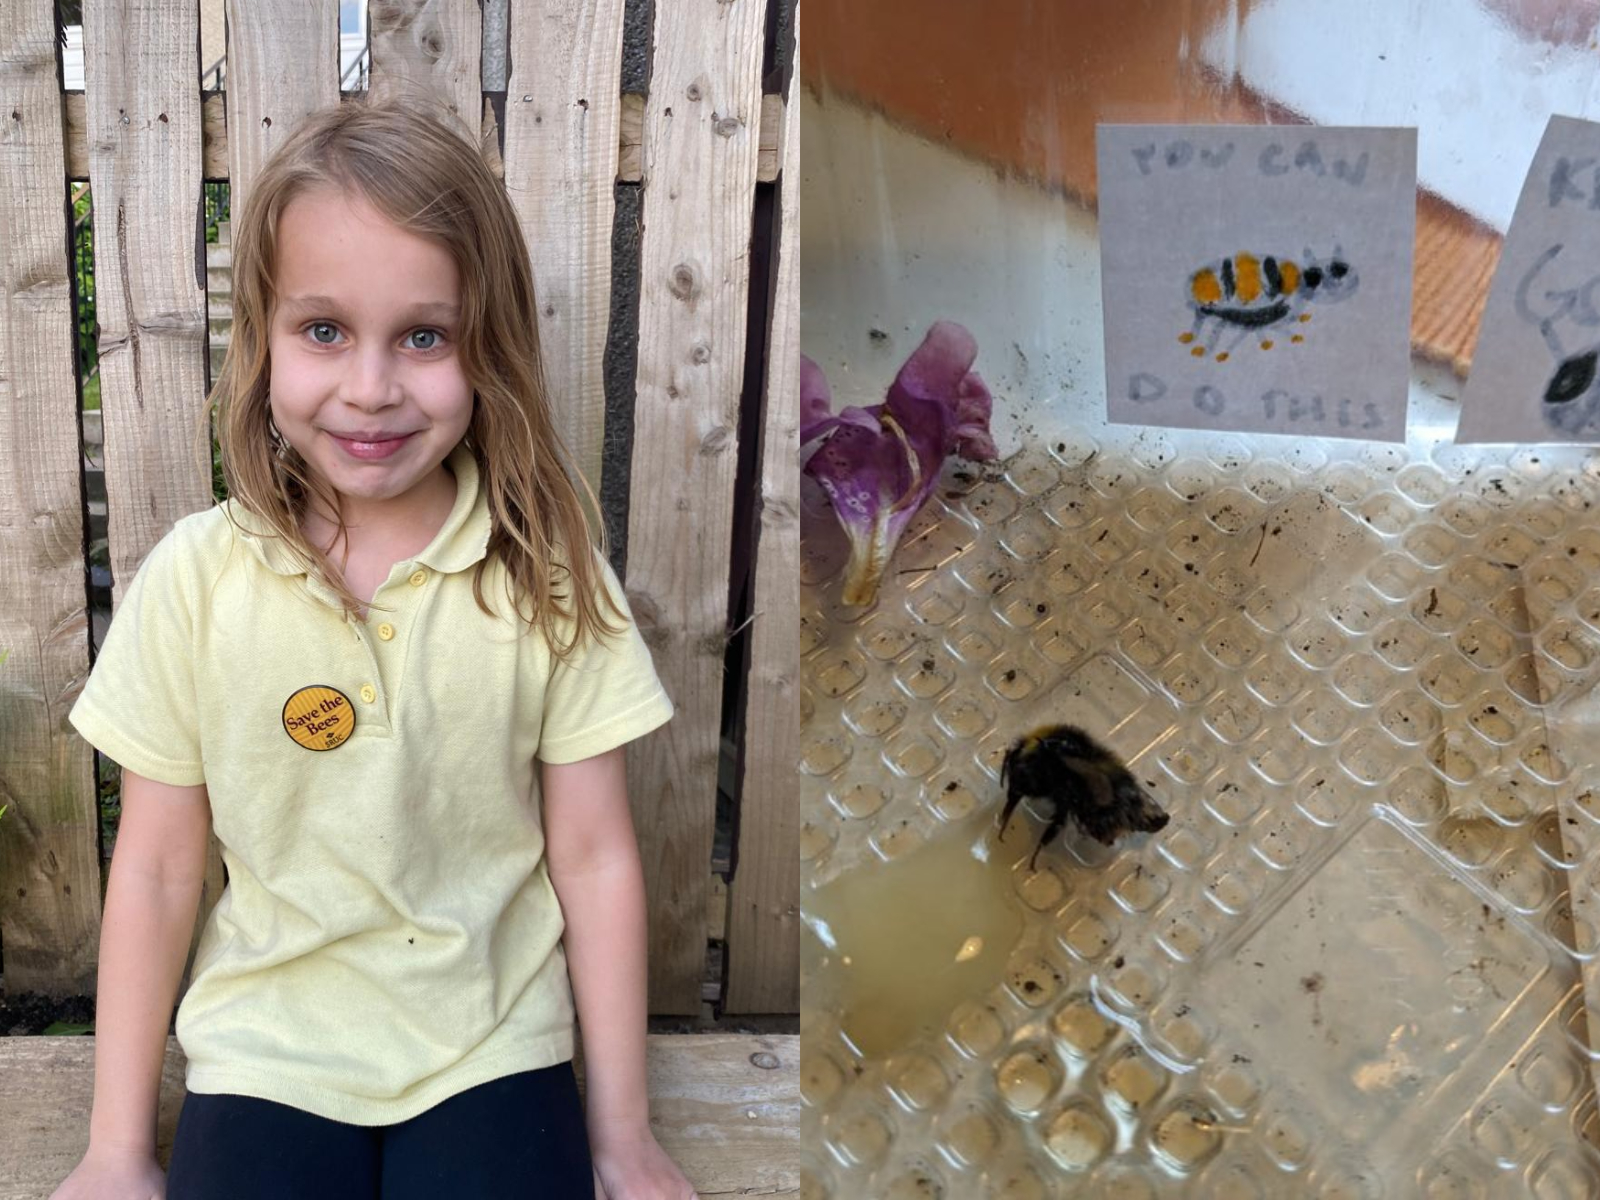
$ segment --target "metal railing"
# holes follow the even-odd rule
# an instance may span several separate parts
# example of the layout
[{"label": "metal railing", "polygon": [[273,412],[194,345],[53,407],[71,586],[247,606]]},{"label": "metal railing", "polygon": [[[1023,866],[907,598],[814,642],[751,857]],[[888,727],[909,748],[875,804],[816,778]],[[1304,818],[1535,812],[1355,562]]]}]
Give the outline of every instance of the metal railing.
[{"label": "metal railing", "polygon": [[[340,81],[340,91],[364,90],[369,86],[370,44],[363,46],[361,51],[343,71]],[[225,54],[202,73],[201,88],[203,92],[225,90],[226,58]]]},{"label": "metal railing", "polygon": [[370,41],[345,70],[341,76],[340,85],[341,92],[351,90],[366,90],[369,85]]}]

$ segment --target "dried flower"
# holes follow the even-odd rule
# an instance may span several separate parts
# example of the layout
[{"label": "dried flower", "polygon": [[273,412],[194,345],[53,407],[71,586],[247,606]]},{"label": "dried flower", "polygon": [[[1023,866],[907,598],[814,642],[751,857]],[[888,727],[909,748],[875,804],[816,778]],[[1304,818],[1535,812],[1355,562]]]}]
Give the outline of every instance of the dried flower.
[{"label": "dried flower", "polygon": [[978,353],[974,337],[960,324],[937,322],[897,374],[884,403],[867,408],[849,407],[833,415],[830,390],[819,366],[801,356],[801,445],[826,437],[802,468],[822,487],[850,540],[850,557],[842,599],[848,605],[870,605],[875,600],[886,566],[903,532],[936,487],[944,462],[952,453],[969,460],[993,460],[997,454],[989,429],[993,397],[972,367]]}]

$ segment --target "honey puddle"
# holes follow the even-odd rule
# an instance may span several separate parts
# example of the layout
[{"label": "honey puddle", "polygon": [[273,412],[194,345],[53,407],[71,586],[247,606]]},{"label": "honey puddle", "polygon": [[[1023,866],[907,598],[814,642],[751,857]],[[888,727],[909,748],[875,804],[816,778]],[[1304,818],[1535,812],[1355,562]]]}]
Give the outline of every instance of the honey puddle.
[{"label": "honey puddle", "polygon": [[863,1057],[881,1058],[925,1035],[936,1033],[959,1003],[986,992],[1002,977],[1009,954],[1022,932],[1022,915],[1012,896],[1007,864],[990,860],[988,839],[967,829],[959,834],[940,838],[889,862],[876,861],[814,891],[805,905],[804,972],[808,1002],[840,1011],[843,1033]]}]

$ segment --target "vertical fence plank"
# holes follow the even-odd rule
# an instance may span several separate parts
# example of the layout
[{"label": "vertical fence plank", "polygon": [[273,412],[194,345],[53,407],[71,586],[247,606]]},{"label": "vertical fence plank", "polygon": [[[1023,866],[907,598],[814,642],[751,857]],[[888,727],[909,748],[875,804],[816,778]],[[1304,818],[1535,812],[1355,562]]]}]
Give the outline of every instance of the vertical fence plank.
[{"label": "vertical fence plank", "polygon": [[[84,6],[86,137],[94,218],[95,288],[110,553],[114,612],[144,557],[179,518],[211,505],[211,460],[194,434],[205,410],[207,336],[203,224],[201,104],[193,48],[199,32],[195,0],[87,0]],[[220,858],[213,838],[200,910],[207,913],[223,889]],[[191,964],[202,923],[196,920],[190,947]]]},{"label": "vertical fence plank", "polygon": [[767,349],[752,623],[736,863],[730,891],[726,1011],[733,1013],[794,1013],[799,1007],[799,911],[798,798],[799,718],[797,684],[799,641],[795,618],[799,584],[798,527],[799,501],[799,230],[800,154],[796,69],[790,77],[780,148],[780,203],[776,282]]},{"label": "vertical fence plank", "polygon": [[413,87],[419,87],[455,115],[476,141],[482,122],[481,87],[482,13],[478,0],[368,0],[368,22],[371,50],[371,76],[369,87],[377,100],[388,99],[393,93],[408,94]]},{"label": "vertical fence plank", "polygon": [[195,235],[203,223],[200,102],[193,46],[198,32],[194,0],[87,0],[84,6],[86,119],[90,182],[95,214],[95,288],[108,501],[108,536],[116,608],[149,549],[182,517],[212,504],[210,459],[198,453],[194,430],[204,408],[206,327],[203,251]]},{"label": "vertical fence plank", "polygon": [[627,594],[679,713],[661,732],[629,747],[629,770],[650,898],[651,1009],[659,1013],[698,1013],[706,943],[706,918],[719,752],[719,698],[725,649],[733,494],[748,303],[750,237],[761,111],[760,74],[765,4],[695,0],[657,7],[651,89],[646,103],[639,351],[627,566]]},{"label": "vertical fence plank", "polygon": [[8,991],[91,992],[97,961],[101,883],[93,753],[65,720],[89,670],[81,469],[74,375],[73,322],[61,89],[56,64],[54,5],[47,0],[0,0],[0,656],[0,803],[7,809],[0,823],[0,924]]},{"label": "vertical fence plank", "polygon": [[227,38],[227,96],[230,214],[242,213],[252,179],[275,147],[311,112],[339,102],[339,6],[337,0],[226,0]]},{"label": "vertical fence plank", "polygon": [[519,216],[532,263],[539,306],[537,318],[542,355],[557,425],[592,489],[599,492],[604,422],[603,357],[610,315],[612,230],[619,148],[623,0],[523,0],[511,9],[509,36],[510,69],[505,110],[505,184]]}]

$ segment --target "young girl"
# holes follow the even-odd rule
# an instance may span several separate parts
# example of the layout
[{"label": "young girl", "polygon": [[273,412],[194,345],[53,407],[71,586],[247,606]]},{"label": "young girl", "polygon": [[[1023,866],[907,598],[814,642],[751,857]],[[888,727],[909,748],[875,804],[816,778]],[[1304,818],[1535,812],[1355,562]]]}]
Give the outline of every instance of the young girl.
[{"label": "young girl", "polygon": [[[673,713],[615,576],[594,541],[544,392],[529,257],[506,193],[462,134],[412,106],[346,104],[306,120],[259,173],[234,236],[234,335],[215,398],[229,502],[181,520],[152,550],[126,591],[93,672],[69,719],[84,737],[123,767],[123,817],[109,878],[100,955],[95,1094],[88,1152],[55,1197],[146,1200],[164,1194],[155,1152],[158,1085],[167,1030],[200,896],[209,827],[221,842],[228,883],[204,928],[175,1029],[187,1056],[187,1086],[164,1192],[169,1197],[673,1198],[694,1193],[649,1132],[645,1088],[645,919],[642,877],[625,788],[623,744],[663,724]],[[588,1109],[581,1107],[571,1066],[574,1014],[582,1027]]]}]

